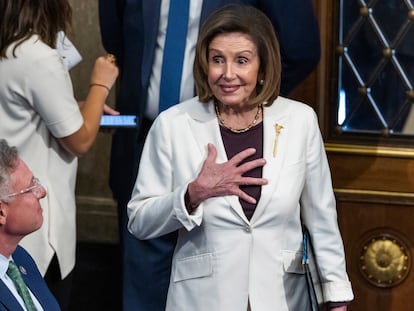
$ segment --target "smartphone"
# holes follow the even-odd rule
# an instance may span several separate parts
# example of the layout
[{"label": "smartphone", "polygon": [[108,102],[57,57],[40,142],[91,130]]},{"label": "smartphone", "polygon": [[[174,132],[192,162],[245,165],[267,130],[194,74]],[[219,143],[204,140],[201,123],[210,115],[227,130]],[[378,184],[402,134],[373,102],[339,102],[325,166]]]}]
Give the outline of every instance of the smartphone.
[{"label": "smartphone", "polygon": [[134,128],[137,126],[136,117],[135,115],[102,115],[101,119],[100,124],[101,127],[112,128]]}]

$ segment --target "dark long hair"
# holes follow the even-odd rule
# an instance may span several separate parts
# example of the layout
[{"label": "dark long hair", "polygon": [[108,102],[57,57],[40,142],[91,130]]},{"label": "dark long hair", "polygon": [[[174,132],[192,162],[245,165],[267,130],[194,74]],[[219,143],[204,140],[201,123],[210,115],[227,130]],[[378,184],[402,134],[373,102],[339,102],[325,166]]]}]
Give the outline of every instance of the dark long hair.
[{"label": "dark long hair", "polygon": [[16,48],[16,47],[33,35],[37,34],[43,42],[52,48],[56,47],[57,34],[60,31],[68,32],[67,31],[71,25],[72,17],[72,8],[67,0],[0,0],[0,59],[6,56],[6,50],[11,44],[16,42],[13,52],[13,56]]}]

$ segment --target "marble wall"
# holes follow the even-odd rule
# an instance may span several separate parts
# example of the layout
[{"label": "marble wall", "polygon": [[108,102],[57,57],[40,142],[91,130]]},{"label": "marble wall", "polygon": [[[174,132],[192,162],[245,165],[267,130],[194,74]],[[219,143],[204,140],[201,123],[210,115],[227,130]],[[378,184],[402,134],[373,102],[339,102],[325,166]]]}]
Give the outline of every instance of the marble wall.
[{"label": "marble wall", "polygon": [[[108,186],[109,162],[110,155],[111,133],[100,132],[91,150],[79,160],[79,164],[76,195],[78,214],[77,220],[78,240],[85,241],[110,242],[116,242],[118,238],[117,233],[117,224],[116,205],[112,199],[111,192]],[[105,54],[101,42],[98,15],[98,0],[70,0],[73,10],[73,29],[68,35],[83,57],[83,61],[70,71],[72,78],[75,96],[79,100],[85,99],[88,91],[90,74],[95,60],[98,56]],[[107,101],[113,107],[115,87]]]}]

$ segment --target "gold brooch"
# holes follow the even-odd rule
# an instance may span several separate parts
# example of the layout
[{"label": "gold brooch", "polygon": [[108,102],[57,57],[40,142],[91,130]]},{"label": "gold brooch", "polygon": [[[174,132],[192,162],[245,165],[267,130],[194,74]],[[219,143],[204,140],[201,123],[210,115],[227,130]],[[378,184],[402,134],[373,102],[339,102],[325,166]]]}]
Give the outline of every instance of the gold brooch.
[{"label": "gold brooch", "polygon": [[273,151],[273,157],[276,157],[277,149],[278,139],[281,132],[281,129],[285,128],[281,125],[276,123],[274,127],[275,127],[275,137]]}]

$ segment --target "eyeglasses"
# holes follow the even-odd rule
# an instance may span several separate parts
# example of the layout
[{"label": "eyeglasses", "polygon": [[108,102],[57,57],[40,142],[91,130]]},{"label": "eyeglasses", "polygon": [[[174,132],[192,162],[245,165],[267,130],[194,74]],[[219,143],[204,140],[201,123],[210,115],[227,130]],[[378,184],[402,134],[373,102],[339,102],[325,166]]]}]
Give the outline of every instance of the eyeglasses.
[{"label": "eyeglasses", "polygon": [[8,198],[13,197],[19,195],[21,195],[26,193],[31,192],[37,197],[41,196],[42,193],[44,188],[39,179],[35,177],[32,178],[32,183],[33,185],[27,188],[20,190],[20,191],[5,195],[4,198]]}]

